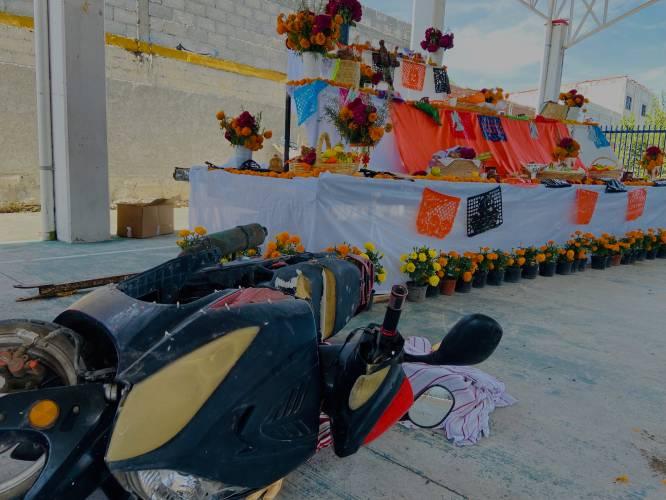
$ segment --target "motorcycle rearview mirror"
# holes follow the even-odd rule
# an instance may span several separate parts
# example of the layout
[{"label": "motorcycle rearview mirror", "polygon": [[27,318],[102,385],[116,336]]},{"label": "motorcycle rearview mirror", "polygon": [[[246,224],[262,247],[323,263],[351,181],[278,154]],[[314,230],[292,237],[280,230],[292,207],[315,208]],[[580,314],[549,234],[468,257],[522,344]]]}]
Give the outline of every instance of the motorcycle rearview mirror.
[{"label": "motorcycle rearview mirror", "polygon": [[405,354],[405,362],[419,362],[434,365],[473,365],[485,361],[494,351],[502,338],[503,332],[498,322],[488,316],[481,314],[473,314],[464,317],[454,325],[442,341],[439,348],[435,351],[426,355],[413,355]]},{"label": "motorcycle rearview mirror", "polygon": [[443,423],[453,409],[455,403],[455,399],[452,393],[446,388],[442,386],[436,385],[428,388],[417,397],[409,411],[407,417],[414,424],[419,427],[428,429],[437,427]]}]

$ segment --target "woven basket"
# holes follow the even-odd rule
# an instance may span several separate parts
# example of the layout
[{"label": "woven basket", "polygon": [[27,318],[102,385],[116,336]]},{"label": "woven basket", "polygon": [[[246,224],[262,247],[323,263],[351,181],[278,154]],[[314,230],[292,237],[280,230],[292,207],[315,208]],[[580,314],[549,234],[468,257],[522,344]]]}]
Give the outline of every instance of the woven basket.
[{"label": "woven basket", "polygon": [[578,181],[582,180],[585,176],[585,171],[565,171],[547,170],[543,170],[537,173],[537,179],[542,180],[548,179],[565,180]]},{"label": "woven basket", "polygon": [[320,162],[324,149],[324,144],[329,150],[331,147],[331,143],[329,135],[325,132],[320,135],[316,150],[317,161],[315,162],[314,167],[326,170],[333,173],[348,175],[352,175],[359,171],[360,163],[328,163]]},{"label": "woven basket", "polygon": [[441,175],[446,176],[453,176],[463,178],[479,177],[479,167],[473,160],[461,159],[455,159],[447,164],[442,164],[441,169]]},{"label": "woven basket", "polygon": [[307,163],[294,161],[289,163],[289,171],[298,174],[304,174],[311,171],[313,168],[313,166]]},{"label": "woven basket", "polygon": [[617,161],[611,158],[607,157],[600,157],[591,162],[590,167],[591,167],[601,161],[607,162],[615,165],[615,169],[613,170],[594,171],[590,168],[587,173],[587,177],[591,179],[613,179],[620,180],[623,174],[622,170],[619,166]]}]

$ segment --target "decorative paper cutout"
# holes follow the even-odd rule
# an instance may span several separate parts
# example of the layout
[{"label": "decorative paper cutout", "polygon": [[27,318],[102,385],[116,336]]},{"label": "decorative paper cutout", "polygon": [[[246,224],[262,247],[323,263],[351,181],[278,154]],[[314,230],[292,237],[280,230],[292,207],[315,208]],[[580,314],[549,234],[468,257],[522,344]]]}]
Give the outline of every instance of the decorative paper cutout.
[{"label": "decorative paper cutout", "polygon": [[645,206],[647,195],[647,190],[644,188],[628,191],[627,203],[627,207],[626,220],[631,221],[635,220],[642,216]]},{"label": "decorative paper cutout", "polygon": [[594,125],[588,127],[588,134],[589,138],[593,141],[597,149],[605,148],[610,147],[610,143],[602,130],[598,126]]},{"label": "decorative paper cutout", "polygon": [[450,125],[452,134],[454,138],[464,139],[473,141],[477,139],[474,130],[473,118],[471,114],[467,112],[449,111],[447,109],[446,114],[447,120]]},{"label": "decorative paper cutout", "polygon": [[423,192],[416,223],[418,233],[442,239],[448,235],[454,224],[460,202],[460,198],[445,195],[428,188],[424,188]]},{"label": "decorative paper cutout", "polygon": [[576,193],[576,199],[575,222],[578,225],[585,225],[589,224],[594,214],[599,194],[598,192],[584,189],[578,189]]},{"label": "decorative paper cutout", "polygon": [[507,138],[499,117],[493,116],[479,115],[478,118],[481,129],[485,139],[494,142],[506,141]]},{"label": "decorative paper cutout", "polygon": [[402,61],[402,85],[406,88],[418,91],[422,91],[424,87],[426,69],[425,65],[409,61]]},{"label": "decorative paper cutout", "polygon": [[467,236],[472,237],[498,227],[503,224],[503,208],[501,186],[484,193],[467,198]]},{"label": "decorative paper cutout", "polygon": [[358,87],[360,80],[360,64],[358,61],[346,60],[340,60],[339,68],[335,78],[335,82],[351,85],[354,87]]},{"label": "decorative paper cutout", "polygon": [[537,140],[539,139],[539,133],[538,128],[535,122],[531,121],[529,121],[529,125],[530,133],[531,138]]},{"label": "decorative paper cutout", "polygon": [[316,113],[318,106],[318,97],[320,93],[327,85],[326,83],[320,80],[317,80],[307,85],[296,87],[293,92],[294,101],[297,113],[299,126],[303,124],[306,120]]},{"label": "decorative paper cutout", "polygon": [[435,90],[436,93],[442,93],[451,94],[450,82],[446,68],[440,68],[434,67],[433,70]]}]

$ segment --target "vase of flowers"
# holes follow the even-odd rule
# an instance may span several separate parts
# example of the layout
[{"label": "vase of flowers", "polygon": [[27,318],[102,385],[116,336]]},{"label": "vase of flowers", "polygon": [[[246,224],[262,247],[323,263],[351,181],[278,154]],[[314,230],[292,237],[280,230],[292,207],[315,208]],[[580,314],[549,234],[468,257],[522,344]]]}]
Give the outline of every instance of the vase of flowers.
[{"label": "vase of flowers", "polygon": [[581,108],[590,101],[575,89],[573,89],[565,93],[560,93],[559,100],[568,107],[567,116],[567,120],[580,120],[581,114]]},{"label": "vase of flowers", "polygon": [[659,146],[649,146],[643,154],[642,158],[638,164],[644,169],[645,169],[649,176],[653,179],[657,177],[658,169],[664,165],[664,153]]},{"label": "vase of flowers", "polygon": [[316,13],[308,9],[303,9],[286,17],[282,12],[277,19],[277,34],[286,35],[286,44],[287,48],[302,55],[303,61],[303,78],[320,78],[319,61],[321,56],[334,48],[340,37],[340,28],[343,23],[342,16],[325,13]]},{"label": "vase of flowers", "polygon": [[425,51],[432,54],[436,53],[440,50],[446,51],[452,49],[454,45],[454,33],[443,33],[441,30],[431,27],[425,30],[424,38],[420,44],[421,48]]},{"label": "vase of flowers", "polygon": [[357,22],[360,22],[362,18],[362,4],[357,0],[329,0],[325,9],[326,14],[335,17],[339,15],[341,19],[340,34],[340,42],[345,45],[349,45],[349,30],[350,26],[355,26]]},{"label": "vase of flowers", "polygon": [[553,157],[555,161],[560,163],[561,166],[567,170],[573,170],[573,166],[580,153],[580,144],[571,137],[563,137],[558,143],[553,153]]},{"label": "vase of flowers", "polygon": [[408,291],[408,300],[414,302],[420,302],[425,299],[428,286],[437,287],[440,281],[437,273],[441,268],[437,261],[438,253],[434,250],[424,246],[424,247],[415,248],[408,254],[401,255],[401,272],[407,274],[410,279],[407,283]]},{"label": "vase of flowers", "polygon": [[224,134],[225,139],[235,148],[234,165],[237,168],[247,161],[252,159],[252,153],[263,148],[263,140],[272,138],[272,132],[269,130],[262,129],[261,124],[262,117],[260,113],[255,116],[244,110],[239,116],[229,119],[223,111],[219,111],[216,115],[220,128],[225,131]]},{"label": "vase of flowers", "polygon": [[381,140],[385,133],[392,130],[391,123],[386,123],[387,117],[387,107],[378,108],[370,102],[368,95],[362,95],[342,105],[338,102],[329,104],[325,109],[325,114],[333,124],[344,141],[353,146],[361,149],[361,156],[366,159],[365,164],[369,159],[369,149],[373,147]]}]

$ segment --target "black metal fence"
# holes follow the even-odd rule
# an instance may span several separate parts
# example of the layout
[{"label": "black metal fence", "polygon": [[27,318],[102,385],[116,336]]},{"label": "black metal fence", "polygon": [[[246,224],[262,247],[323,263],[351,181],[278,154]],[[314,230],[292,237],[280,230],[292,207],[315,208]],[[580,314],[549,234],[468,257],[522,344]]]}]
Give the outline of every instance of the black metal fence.
[{"label": "black metal fence", "polygon": [[659,146],[662,150],[666,149],[666,128],[660,127],[630,128],[609,126],[603,130],[605,134],[620,162],[628,172],[632,172],[636,177],[645,175],[645,173],[639,164],[643,154],[648,147],[653,146]]}]

